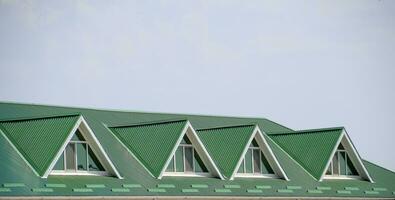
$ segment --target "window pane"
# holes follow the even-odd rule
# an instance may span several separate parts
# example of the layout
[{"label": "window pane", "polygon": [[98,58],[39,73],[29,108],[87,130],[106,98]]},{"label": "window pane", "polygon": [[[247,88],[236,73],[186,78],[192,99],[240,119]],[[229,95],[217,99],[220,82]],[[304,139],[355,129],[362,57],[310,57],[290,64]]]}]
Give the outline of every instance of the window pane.
[{"label": "window pane", "polygon": [[200,157],[196,151],[195,149],[194,152],[194,157],[195,161],[194,159],[195,165],[195,172],[208,172],[208,171]]},{"label": "window pane", "polygon": [[261,173],[260,164],[260,149],[254,149],[253,152],[253,159],[254,173]]},{"label": "window pane", "polygon": [[246,173],[252,173],[252,151],[253,150],[249,149],[248,150],[245,157]]},{"label": "window pane", "polygon": [[189,139],[185,134],[181,142],[181,144],[191,144],[190,140]]},{"label": "window pane", "polygon": [[86,171],[87,169],[87,150],[86,148],[87,144],[82,143],[78,143],[77,146],[77,169],[80,170]]},{"label": "window pane", "polygon": [[238,173],[244,173],[244,159],[243,159],[238,170]]},{"label": "window pane", "polygon": [[358,173],[353,164],[348,155],[347,156],[347,175],[358,175]]},{"label": "window pane", "polygon": [[85,141],[84,137],[82,135],[78,129],[73,136],[71,140],[74,141]]},{"label": "window pane", "polygon": [[88,155],[89,163],[89,171],[105,171],[104,169],[95,155],[91,148],[89,146],[88,151],[89,157]]},{"label": "window pane", "polygon": [[75,144],[71,143],[66,146],[66,169],[69,170],[76,170],[75,155]]},{"label": "window pane", "polygon": [[333,166],[333,175],[339,175],[339,168],[338,157],[338,153],[337,151],[334,155],[332,162]]},{"label": "window pane", "polygon": [[182,172],[184,171],[183,156],[183,147],[179,146],[181,147],[178,147],[175,154],[176,158],[176,172]]},{"label": "window pane", "polygon": [[59,159],[53,169],[56,170],[64,170],[64,152],[62,152],[61,157],[60,155]]},{"label": "window pane", "polygon": [[261,153],[261,173],[264,174],[274,174],[274,172],[269,163],[262,152]]},{"label": "window pane", "polygon": [[255,139],[253,139],[250,146],[253,147],[259,147],[258,144]]},{"label": "window pane", "polygon": [[327,169],[326,175],[332,175],[332,162],[331,162],[328,167],[328,171]]},{"label": "window pane", "polygon": [[193,172],[193,154],[192,156],[193,148],[191,147],[185,147],[185,172]]},{"label": "window pane", "polygon": [[340,175],[346,175],[346,160],[345,156],[346,158],[345,152],[339,152],[339,157],[340,171]]},{"label": "window pane", "polygon": [[169,164],[166,170],[166,172],[174,172],[174,155],[171,159]]}]

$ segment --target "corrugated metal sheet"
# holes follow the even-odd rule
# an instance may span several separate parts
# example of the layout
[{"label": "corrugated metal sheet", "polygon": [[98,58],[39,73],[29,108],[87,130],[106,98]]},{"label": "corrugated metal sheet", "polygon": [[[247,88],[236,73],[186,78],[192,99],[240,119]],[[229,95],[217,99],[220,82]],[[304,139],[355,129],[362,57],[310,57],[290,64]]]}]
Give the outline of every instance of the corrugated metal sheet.
[{"label": "corrugated metal sheet", "polygon": [[[90,126],[106,152],[125,179],[118,179],[113,177],[91,176],[51,176],[47,179],[43,179],[34,175],[30,169],[5,139],[4,137],[0,137],[0,196],[41,196],[45,195],[64,196],[82,195],[109,196],[152,196],[153,198],[157,195],[174,196],[229,196],[236,197],[240,196],[263,197],[289,196],[296,197],[342,197],[336,190],[342,190],[346,187],[359,187],[360,191],[354,191],[347,197],[368,197],[363,191],[371,191],[378,187],[387,188],[387,191],[381,191],[377,194],[369,194],[369,197],[388,198],[395,198],[395,173],[368,162],[364,161],[365,166],[374,180],[373,184],[366,181],[356,180],[335,180],[318,182],[303,170],[303,168],[267,136],[267,140],[274,153],[290,180],[272,179],[260,179],[236,178],[232,181],[215,178],[195,177],[164,177],[160,180],[151,176],[148,172],[118,141],[105,125],[130,124],[149,121],[179,119],[188,119],[196,129],[215,127],[256,123],[266,132],[277,129],[283,129],[275,132],[284,132],[289,130],[273,123],[273,127],[264,119],[205,116],[146,113],[101,110],[24,104],[0,103],[0,119],[41,117],[50,115],[55,116],[75,114],[81,114]],[[107,188],[95,188],[90,192],[83,193],[79,192],[73,192],[73,188],[86,188],[86,184],[103,184]],[[147,188],[157,188],[157,184],[173,184],[176,188],[168,188],[165,193],[148,192]],[[224,185],[240,185],[241,189],[231,189],[232,193],[215,193],[214,188],[224,188]],[[293,194],[277,193],[277,189],[285,189],[290,185],[302,186],[303,190],[294,190]],[[54,183],[63,187],[53,187],[52,193],[33,192],[32,188],[52,187]],[[193,188],[198,185],[207,187],[199,187],[199,193],[183,193],[181,189]],[[318,189],[317,187],[329,189],[320,194],[308,193],[308,190]],[[113,192],[110,188],[129,188],[130,192]],[[248,193],[247,190],[261,189],[264,193]],[[5,187],[19,184],[23,183],[24,187]],[[265,127],[268,123],[269,128]]]},{"label": "corrugated metal sheet", "polygon": [[253,132],[255,125],[247,125],[245,126],[227,127],[210,129],[198,130],[197,131],[198,134],[210,155],[211,156],[223,175],[229,179],[233,172],[235,168],[247,143]]},{"label": "corrugated metal sheet", "polygon": [[344,128],[334,128],[336,129],[313,130],[271,135],[269,135],[273,140],[304,168],[312,175],[319,180],[322,174],[325,169],[327,163],[330,158],[330,155],[334,148]]},{"label": "corrugated metal sheet", "polygon": [[0,122],[0,128],[7,137],[24,157],[37,172],[39,175],[43,175],[58,151],[77,121],[79,116],[65,116],[63,117],[56,117],[33,119],[17,120],[2,122]]},{"label": "corrugated metal sheet", "polygon": [[164,122],[140,125],[116,127],[112,127],[110,128],[112,131],[123,143],[142,163],[154,176],[158,177],[166,162],[169,157],[187,122],[188,121],[184,120],[180,121]]}]

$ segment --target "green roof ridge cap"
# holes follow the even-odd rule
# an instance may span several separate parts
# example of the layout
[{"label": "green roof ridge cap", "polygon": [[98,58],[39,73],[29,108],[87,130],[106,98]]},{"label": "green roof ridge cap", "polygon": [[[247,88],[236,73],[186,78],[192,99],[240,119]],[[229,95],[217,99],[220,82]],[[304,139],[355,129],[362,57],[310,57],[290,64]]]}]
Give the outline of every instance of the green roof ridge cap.
[{"label": "green roof ridge cap", "polygon": [[300,130],[285,132],[267,132],[267,134],[274,135],[279,135],[296,134],[309,133],[313,133],[329,131],[342,130],[346,128],[341,126],[339,127],[332,127],[324,128],[308,129]]},{"label": "green roof ridge cap", "polygon": [[[181,115],[197,116],[210,117],[223,117],[237,119],[252,119],[267,120],[274,123],[278,124],[278,123],[275,122],[263,117],[253,117],[243,116],[221,115],[199,114],[198,113],[194,114],[195,113],[173,113],[149,111],[136,110],[132,110],[108,108],[101,108],[85,106],[86,107],[80,106],[73,106],[61,105],[49,104],[31,103],[27,103],[12,101],[0,101],[0,105],[2,103],[7,104],[22,105],[37,106],[54,107],[58,108],[75,109],[87,110],[98,111],[122,112],[127,113],[133,113],[154,114],[160,114]],[[280,124],[278,125],[280,125],[288,129],[293,130]]]},{"label": "green roof ridge cap", "polygon": [[185,121],[185,122],[189,120],[185,119],[174,119],[172,120],[165,120],[151,121],[135,123],[130,124],[118,125],[112,126],[108,126],[108,128],[121,128],[134,127],[145,126],[154,125],[165,124],[179,122]]},{"label": "green roof ridge cap", "polygon": [[196,129],[196,131],[204,131],[213,130],[220,129],[235,128],[244,127],[257,126],[257,124],[255,123],[251,123],[253,124],[241,124],[237,125],[225,126],[220,126],[208,128]]}]

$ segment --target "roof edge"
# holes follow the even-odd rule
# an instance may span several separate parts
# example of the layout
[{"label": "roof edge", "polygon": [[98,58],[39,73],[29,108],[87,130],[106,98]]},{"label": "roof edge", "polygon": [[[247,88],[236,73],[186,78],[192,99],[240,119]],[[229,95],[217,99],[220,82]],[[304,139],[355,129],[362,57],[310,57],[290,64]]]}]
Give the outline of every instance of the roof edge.
[{"label": "roof edge", "polygon": [[167,120],[149,121],[136,123],[120,125],[110,126],[107,127],[110,128],[119,128],[134,127],[141,126],[152,125],[165,124],[179,122],[186,122],[189,120],[185,119],[175,119],[173,120]]},{"label": "roof edge", "polygon": [[20,117],[4,119],[0,119],[0,122],[10,122],[25,121],[34,120],[45,119],[54,118],[67,117],[78,116],[82,116],[82,114],[80,113],[69,113],[71,114],[59,115],[48,115],[42,116],[24,117]]},{"label": "roof edge", "polygon": [[269,135],[284,135],[291,134],[308,133],[314,133],[327,131],[334,130],[342,130],[346,128],[342,126],[338,126],[340,127],[332,127],[324,128],[308,129],[294,131],[284,132],[265,132]]}]

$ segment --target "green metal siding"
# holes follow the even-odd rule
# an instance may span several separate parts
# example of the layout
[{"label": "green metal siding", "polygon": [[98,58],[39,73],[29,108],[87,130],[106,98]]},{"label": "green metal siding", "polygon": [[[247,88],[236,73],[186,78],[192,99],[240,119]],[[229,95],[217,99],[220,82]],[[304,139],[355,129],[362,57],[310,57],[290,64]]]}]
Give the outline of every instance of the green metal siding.
[{"label": "green metal siding", "polygon": [[281,134],[269,135],[273,140],[316,179],[320,179],[332,152],[344,128],[337,128],[333,129],[318,130],[297,132]]},{"label": "green metal siding", "polygon": [[197,130],[198,135],[201,139],[207,150],[222,173],[225,177],[230,178],[246,146],[248,141],[252,134],[255,127],[255,125],[246,125],[248,126],[227,127],[211,129]]},{"label": "green metal siding", "polygon": [[65,140],[80,116],[65,116],[63,117],[52,117],[48,118],[19,120],[0,122],[0,128],[1,130],[36,171],[41,176],[43,175],[49,166],[56,154],[60,149]]},{"label": "green metal siding", "polygon": [[119,139],[142,163],[155,177],[159,176],[161,171],[175,146],[177,141],[180,137],[183,129],[188,121],[183,120],[181,121],[165,122],[159,123],[149,124],[130,126],[114,127],[110,128],[112,131]]}]

